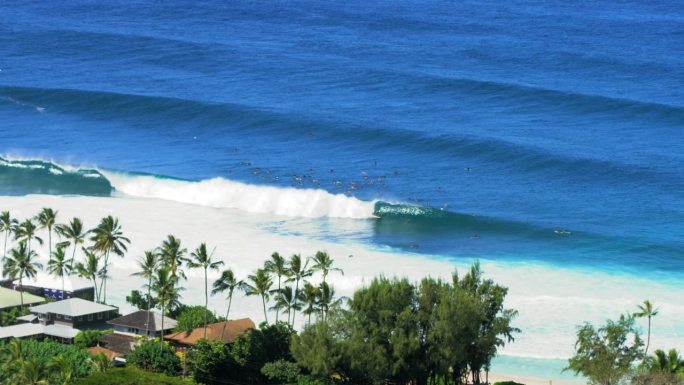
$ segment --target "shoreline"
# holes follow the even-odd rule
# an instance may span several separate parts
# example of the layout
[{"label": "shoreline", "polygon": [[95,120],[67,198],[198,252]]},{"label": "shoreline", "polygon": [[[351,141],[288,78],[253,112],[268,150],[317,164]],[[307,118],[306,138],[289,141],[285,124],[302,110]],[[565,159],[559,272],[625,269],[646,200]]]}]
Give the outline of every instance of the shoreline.
[{"label": "shoreline", "polygon": [[497,372],[489,372],[489,382],[493,384],[500,381],[514,381],[526,385],[585,385],[586,382],[578,379],[576,380],[541,377],[530,375],[520,375]]},{"label": "shoreline", "polygon": [[[31,195],[27,196],[0,196],[0,210],[10,210],[13,216],[21,219],[34,215],[43,207],[51,207],[58,211],[58,223],[76,216],[83,219],[85,228],[92,228],[103,217],[110,214],[120,219],[125,235],[133,241],[125,258],[113,258],[110,272],[113,278],[108,283],[108,302],[116,304],[123,313],[133,309],[124,301],[131,289],[139,289],[144,282],[130,275],[136,267],[136,261],[144,251],[158,246],[168,234],[175,234],[190,251],[203,242],[216,249],[216,255],[242,279],[262,265],[274,250],[286,256],[297,252],[307,257],[319,250],[327,250],[337,266],[344,270],[344,275],[333,273],[328,278],[339,296],[347,296],[377,275],[406,277],[414,281],[426,276],[448,279],[456,268],[462,274],[477,257],[456,259],[434,258],[425,255],[401,253],[354,242],[315,239],[306,237],[306,222],[300,234],[285,234],[269,231],[269,223],[292,220],[295,226],[303,219],[241,212],[233,209],[215,208],[149,198]],[[566,357],[572,352],[576,325],[584,321],[603,322],[607,315],[619,314],[633,306],[645,295],[661,298],[662,309],[667,316],[658,318],[662,331],[669,321],[676,323],[680,316],[684,317],[684,305],[675,305],[684,291],[677,288],[665,290],[668,286],[647,281],[637,276],[608,276],[602,273],[592,273],[547,267],[531,263],[510,263],[482,260],[484,275],[509,288],[506,306],[518,310],[520,314],[514,323],[524,331],[516,337],[516,341],[500,351],[501,355],[515,356],[528,363],[535,360],[523,358],[533,354],[543,357]],[[202,272],[195,270],[185,270],[189,280],[183,282],[182,302],[199,304],[204,298]],[[258,324],[263,318],[261,304],[252,298],[239,295],[234,298],[231,318],[251,317]],[[673,334],[663,333],[652,338],[652,346],[672,345],[672,341],[680,341],[684,345],[684,331],[675,330]],[[226,301],[213,295],[209,300],[209,308],[221,314],[225,313]],[[513,363],[494,373],[509,373],[519,366]],[[39,250],[41,262],[46,262],[47,244]],[[536,383],[548,385],[548,379],[532,376]],[[218,277],[218,273],[209,273],[210,282]],[[566,385],[565,380],[551,380],[556,384]],[[542,366],[553,359],[540,358]],[[641,291],[648,286],[648,294]],[[582,383],[570,381],[567,385]]]}]

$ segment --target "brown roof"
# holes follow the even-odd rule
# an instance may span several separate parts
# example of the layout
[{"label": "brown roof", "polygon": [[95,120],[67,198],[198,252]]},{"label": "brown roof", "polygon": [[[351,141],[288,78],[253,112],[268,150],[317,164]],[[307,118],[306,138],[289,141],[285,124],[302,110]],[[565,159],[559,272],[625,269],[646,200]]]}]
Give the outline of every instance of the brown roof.
[{"label": "brown roof", "polygon": [[[255,324],[249,317],[244,319],[224,321],[207,325],[207,332],[206,339],[210,341],[216,341],[221,340],[221,334],[225,326],[225,331],[222,339],[224,343],[230,343],[234,341],[236,337],[244,333],[250,329],[255,329]],[[199,340],[204,338],[204,328],[200,327],[188,331],[184,331],[168,334],[163,338],[184,345],[195,345]]]},{"label": "brown roof", "polygon": [[[145,331],[148,318],[150,322],[149,329],[151,331],[161,331],[161,323],[162,318],[161,315],[155,312],[143,310],[139,310],[139,311],[107,321],[107,323],[114,325],[134,328]],[[164,330],[171,330],[177,326],[177,321],[165,316],[164,319]]]},{"label": "brown roof", "polygon": [[91,347],[86,350],[93,356],[100,354],[98,353],[102,353],[111,361],[115,359],[113,358],[119,357],[123,356],[122,355],[116,352],[106,348],[97,346],[95,347]]},{"label": "brown roof", "polygon": [[135,337],[117,333],[116,332],[101,336],[99,340],[105,347],[121,355],[125,356],[131,353],[134,346],[138,344],[140,340],[140,337]]}]

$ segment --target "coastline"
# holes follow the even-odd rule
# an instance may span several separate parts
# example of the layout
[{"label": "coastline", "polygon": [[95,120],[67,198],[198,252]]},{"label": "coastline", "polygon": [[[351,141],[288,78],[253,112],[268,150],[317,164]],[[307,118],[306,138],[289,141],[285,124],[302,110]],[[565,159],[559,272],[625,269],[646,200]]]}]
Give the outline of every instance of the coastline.
[{"label": "coastline", "polygon": [[489,372],[489,382],[493,384],[493,383],[501,381],[513,381],[527,385],[584,385],[587,384],[579,379],[575,380],[539,377],[528,375],[519,375],[496,372]]},{"label": "coastline", "polygon": [[[110,214],[119,217],[124,233],[133,241],[125,258],[113,258],[108,293],[108,302],[116,304],[124,313],[134,309],[124,301],[131,289],[139,289],[143,282],[131,275],[135,268],[137,258],[146,250],[156,247],[170,233],[182,239],[184,248],[192,249],[205,240],[210,247],[216,247],[216,255],[240,277],[245,277],[261,265],[274,250],[286,255],[297,253],[308,256],[319,250],[327,250],[345,274],[332,274],[329,278],[339,296],[347,296],[377,275],[405,277],[415,281],[425,276],[448,279],[456,268],[462,274],[477,257],[454,259],[402,253],[358,243],[306,238],[306,227],[312,223],[306,219],[248,213],[232,209],[222,209],[148,198],[31,195],[27,196],[0,196],[0,210],[11,210],[13,216],[23,218],[34,215],[43,207],[52,207],[59,212],[58,223],[74,216],[82,218],[87,228],[94,226],[102,217]],[[524,331],[499,353],[517,357],[515,363],[501,366],[493,365],[494,373],[512,373],[520,369],[539,368],[557,357],[567,357],[572,351],[576,324],[586,321],[601,322],[610,314],[620,314],[650,293],[659,293],[665,316],[659,319],[659,327],[664,328],[668,322],[676,323],[679,316],[684,316],[684,306],[675,304],[683,290],[665,290],[669,287],[634,276],[624,277],[554,268],[530,263],[506,263],[489,260],[481,260],[485,276],[510,288],[506,306],[517,310],[521,313],[514,323]],[[262,322],[261,304],[252,298],[236,295],[231,312],[231,318],[251,317],[256,323]],[[188,270],[188,280],[183,283],[182,299],[188,303],[200,303],[204,297],[201,271]],[[582,383],[549,375],[549,371],[526,370],[533,375],[512,375],[507,377],[529,378],[540,384],[548,384],[548,376],[555,384],[569,385]],[[272,223],[291,221],[295,226],[305,222],[300,232],[283,234],[272,229]],[[220,313],[225,312],[225,300],[212,295],[209,300],[209,308]],[[684,336],[662,334],[653,338],[654,346],[660,345],[659,340],[682,341]],[[46,262],[47,244],[40,251],[42,262]],[[209,273],[209,280],[217,279],[216,273]],[[534,355],[538,359],[525,359]],[[648,286],[648,294],[642,291]]]}]

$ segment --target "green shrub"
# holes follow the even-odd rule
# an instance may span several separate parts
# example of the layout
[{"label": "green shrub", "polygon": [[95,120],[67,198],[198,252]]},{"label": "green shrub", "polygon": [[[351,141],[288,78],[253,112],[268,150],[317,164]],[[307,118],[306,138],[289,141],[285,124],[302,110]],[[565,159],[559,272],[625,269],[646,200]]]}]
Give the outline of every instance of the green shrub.
[{"label": "green shrub", "polygon": [[98,344],[100,337],[107,334],[111,334],[113,330],[111,328],[106,330],[84,330],[80,332],[75,336],[74,340],[74,344],[80,347],[86,348],[96,346]]},{"label": "green shrub", "polygon": [[145,370],[164,373],[168,375],[173,376],[180,374],[181,370],[181,363],[179,358],[175,353],[173,349],[166,344],[160,345],[160,343],[155,341],[147,341],[136,348],[127,359],[127,362]]},{"label": "green shrub", "polygon": [[300,375],[297,379],[297,385],[329,385],[333,383],[331,380],[321,378],[317,377],[304,375]]},{"label": "green shrub", "polygon": [[526,385],[524,384],[519,383],[512,381],[500,381],[502,382],[497,382],[492,385]]},{"label": "green shrub", "polygon": [[141,370],[133,367],[128,367],[124,368],[116,368],[107,370],[107,371],[94,374],[89,377],[78,379],[73,385],[192,385],[196,383],[189,379],[185,379],[178,377],[171,377],[164,374],[147,372]]},{"label": "green shrub", "polygon": [[296,381],[300,373],[300,369],[296,363],[282,360],[272,362],[268,362],[261,368],[261,372],[265,377],[274,382],[281,383],[292,383]]},{"label": "green shrub", "polygon": [[[185,306],[180,312],[176,319],[178,323],[174,331],[187,331],[204,326],[204,320],[205,308],[202,306]],[[209,311],[207,313],[207,323],[212,323],[217,322],[217,318],[213,312]]]}]

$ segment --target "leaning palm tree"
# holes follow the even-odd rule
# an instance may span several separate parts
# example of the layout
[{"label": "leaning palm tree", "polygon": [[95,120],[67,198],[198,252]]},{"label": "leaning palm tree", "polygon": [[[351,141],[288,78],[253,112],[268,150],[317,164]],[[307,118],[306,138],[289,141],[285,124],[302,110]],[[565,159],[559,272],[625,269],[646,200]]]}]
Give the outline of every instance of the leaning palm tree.
[{"label": "leaning palm tree", "polygon": [[646,317],[648,319],[648,323],[647,342],[644,354],[646,356],[648,352],[649,344],[650,346],[651,322],[651,318],[658,314],[658,309],[654,308],[653,304],[648,300],[644,300],[643,304],[639,304],[638,307],[639,311],[634,313],[633,316],[640,318]]},{"label": "leaning palm tree", "polygon": [[36,235],[37,228],[31,219],[26,219],[15,227],[15,239],[21,241],[25,241],[27,245],[27,249],[30,253],[31,249],[31,240],[34,239],[42,246],[44,240]]},{"label": "leaning palm tree", "polygon": [[75,270],[78,276],[85,279],[92,280],[94,289],[94,296],[96,301],[99,302],[100,300],[100,294],[98,290],[97,279],[99,273],[101,269],[100,266],[100,258],[93,252],[85,248],[81,248],[85,256],[85,263],[80,262],[75,265]]},{"label": "leaning palm tree", "polygon": [[[313,271],[308,268],[309,261],[308,259],[302,264],[302,259],[299,254],[295,254],[289,259],[288,264],[289,276],[286,282],[295,282],[294,301],[296,306],[299,295],[299,284],[303,279],[308,277],[312,275]],[[296,324],[295,323],[296,310],[293,310],[292,317],[292,325]]]},{"label": "leaning palm tree", "polygon": [[287,286],[278,291],[274,298],[274,306],[269,309],[278,312],[282,311],[285,314],[287,314],[287,324],[290,325],[290,316],[293,311],[297,310],[301,310],[301,304],[298,304],[296,301],[293,288],[291,286]]},{"label": "leaning palm tree", "polygon": [[318,303],[320,294],[319,288],[315,286],[308,282],[306,282],[303,287],[301,293],[300,298],[302,302],[306,306],[303,311],[304,314],[308,316],[308,320],[307,324],[311,324],[311,315],[318,311],[316,307]]},{"label": "leaning palm tree", "polygon": [[335,271],[339,272],[344,275],[343,269],[333,267],[334,260],[330,257],[328,253],[323,251],[318,251],[312,259],[313,265],[311,268],[315,271],[322,271],[323,282],[326,282],[326,278],[330,271]]},{"label": "leaning palm tree", "polygon": [[191,268],[202,268],[204,272],[205,290],[204,322],[204,337],[206,340],[207,328],[208,298],[208,278],[207,276],[208,270],[218,271],[220,266],[224,265],[224,261],[213,261],[212,258],[213,253],[207,253],[207,248],[206,243],[201,243],[197,249],[191,253],[191,258],[188,262],[188,266]]},{"label": "leaning palm tree", "polygon": [[66,238],[68,243],[72,244],[72,255],[70,261],[70,266],[73,267],[73,265],[77,248],[84,243],[85,238],[90,231],[84,231],[83,223],[79,218],[75,217],[67,224],[60,224],[55,227],[57,234],[64,238]]},{"label": "leaning palm tree", "polygon": [[149,327],[152,296],[151,298],[152,282],[158,263],[158,255],[153,251],[145,251],[143,257],[138,260],[138,266],[140,270],[132,274],[134,276],[139,276],[147,280],[148,298],[146,332],[146,337],[149,337]]},{"label": "leaning palm tree", "polygon": [[70,265],[65,254],[64,248],[63,246],[58,248],[52,255],[48,262],[47,269],[48,273],[53,275],[56,277],[61,278],[62,284],[62,292],[61,299],[64,300],[65,298],[65,276],[69,276],[72,270]]},{"label": "leaning palm tree", "polygon": [[10,251],[10,256],[6,259],[4,269],[9,277],[13,280],[18,278],[21,289],[20,292],[21,308],[22,310],[24,305],[23,296],[23,278],[34,278],[38,270],[42,269],[42,265],[35,260],[39,257],[34,251],[29,251],[25,241],[20,241],[19,245]]},{"label": "leaning palm tree", "polygon": [[52,240],[51,242],[52,234],[52,230],[56,220],[57,212],[50,208],[43,208],[40,212],[35,218],[39,225],[41,229],[47,229],[48,231],[49,251],[48,255],[52,256]]},{"label": "leaning palm tree", "polygon": [[[237,280],[232,270],[226,268],[221,274],[220,278],[214,282],[212,291],[212,295],[220,293],[227,292],[228,305],[225,318],[227,322],[229,319],[229,314],[231,307],[233,294],[236,289],[245,290],[245,284],[242,280]],[[221,340],[223,340],[223,337],[227,323],[226,321],[223,326],[221,334]]]},{"label": "leaning palm tree", "polygon": [[249,283],[245,283],[244,288],[245,294],[248,296],[252,296],[257,295],[261,296],[265,320],[268,325],[268,322],[266,304],[269,298],[269,294],[273,283],[269,274],[263,269],[257,269],[255,273],[248,276]]},{"label": "leaning palm tree", "polygon": [[175,297],[174,289],[175,281],[170,270],[166,267],[162,267],[156,271],[152,284],[152,288],[157,298],[157,302],[160,307],[162,313],[161,330],[162,330],[160,342],[163,348],[163,342],[164,318],[167,310]]},{"label": "leaning palm tree", "polygon": [[9,211],[3,211],[0,215],[0,232],[4,232],[4,244],[3,249],[2,259],[3,261],[7,254],[7,247],[9,235],[14,231],[16,226],[18,223],[16,219],[12,218]]},{"label": "leaning palm tree", "polygon": [[108,276],[109,257],[112,252],[122,258],[127,249],[127,245],[130,244],[130,240],[123,236],[122,228],[117,219],[111,216],[107,216],[101,220],[100,224],[96,228],[91,231],[93,235],[90,240],[94,242],[92,249],[104,255],[104,259],[103,272],[101,276],[100,291],[102,294],[102,302],[106,303],[107,288],[106,284]]}]

